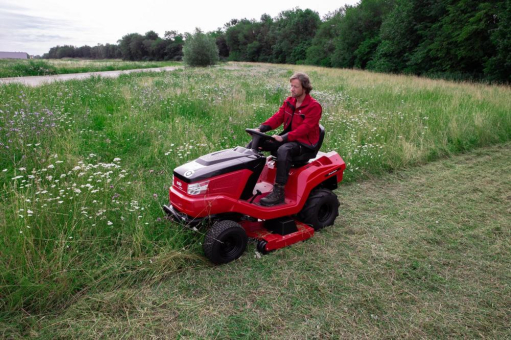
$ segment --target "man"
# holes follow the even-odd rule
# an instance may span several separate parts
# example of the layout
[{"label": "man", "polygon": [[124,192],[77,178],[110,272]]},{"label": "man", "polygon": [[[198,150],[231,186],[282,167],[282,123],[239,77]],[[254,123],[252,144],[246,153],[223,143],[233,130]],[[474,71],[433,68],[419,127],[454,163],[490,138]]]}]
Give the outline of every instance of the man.
[{"label": "man", "polygon": [[312,89],[309,77],[303,73],[295,73],[290,79],[290,87],[291,97],[288,97],[278,111],[257,129],[261,132],[265,132],[276,129],[284,123],[284,131],[279,135],[272,135],[274,140],[267,141],[262,145],[262,150],[266,151],[270,151],[277,156],[277,160],[276,164],[277,170],[273,191],[259,202],[264,206],[271,206],[284,203],[285,193],[284,189],[287,182],[291,166],[292,158],[314,149],[319,141],[319,122],[321,117],[322,111],[321,105],[313,98],[309,94]]}]

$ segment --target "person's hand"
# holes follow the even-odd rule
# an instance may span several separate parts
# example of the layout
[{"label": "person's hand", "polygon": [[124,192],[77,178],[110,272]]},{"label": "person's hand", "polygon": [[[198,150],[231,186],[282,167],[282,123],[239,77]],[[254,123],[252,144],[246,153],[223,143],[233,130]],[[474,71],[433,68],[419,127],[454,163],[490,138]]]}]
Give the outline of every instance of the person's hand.
[{"label": "person's hand", "polygon": [[277,135],[273,135],[272,138],[273,138],[277,141],[279,142],[283,142],[283,140],[282,136]]}]

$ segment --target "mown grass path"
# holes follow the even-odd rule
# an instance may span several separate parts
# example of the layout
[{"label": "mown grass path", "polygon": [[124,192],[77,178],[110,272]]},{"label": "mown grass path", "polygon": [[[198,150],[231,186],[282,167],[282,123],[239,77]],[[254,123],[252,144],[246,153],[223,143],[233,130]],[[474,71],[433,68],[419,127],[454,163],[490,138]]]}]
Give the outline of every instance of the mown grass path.
[{"label": "mown grass path", "polygon": [[115,338],[268,339],[455,338],[483,338],[504,339],[510,337],[511,273],[510,219],[511,213],[511,143],[486,148],[366,181],[342,185],[337,191],[341,202],[341,213],[335,225],[320,232],[309,241],[260,257],[252,243],[243,257],[230,265],[212,266],[206,263],[187,268],[155,285],[134,289],[121,289],[85,296],[60,314],[26,318],[26,324],[31,325],[29,335],[45,338]]}]

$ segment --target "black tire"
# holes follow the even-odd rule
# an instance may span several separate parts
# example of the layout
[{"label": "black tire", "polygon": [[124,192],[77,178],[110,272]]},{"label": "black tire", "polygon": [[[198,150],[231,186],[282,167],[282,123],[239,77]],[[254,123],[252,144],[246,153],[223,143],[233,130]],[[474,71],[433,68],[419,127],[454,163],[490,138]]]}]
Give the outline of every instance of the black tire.
[{"label": "black tire", "polygon": [[210,261],[216,264],[222,264],[230,262],[240,257],[246,249],[248,238],[244,229],[236,222],[228,220],[223,220],[216,223],[207,231],[203,245],[203,249],[206,256]]},{"label": "black tire", "polygon": [[312,191],[303,208],[298,215],[300,221],[313,227],[316,231],[333,224],[339,213],[338,210],[340,204],[336,195],[331,190],[320,188]]}]

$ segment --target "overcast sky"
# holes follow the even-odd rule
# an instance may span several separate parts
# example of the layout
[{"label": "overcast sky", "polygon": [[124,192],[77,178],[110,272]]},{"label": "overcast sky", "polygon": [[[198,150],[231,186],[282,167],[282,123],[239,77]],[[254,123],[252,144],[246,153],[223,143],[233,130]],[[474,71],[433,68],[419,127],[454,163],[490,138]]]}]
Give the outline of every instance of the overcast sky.
[{"label": "overcast sky", "polygon": [[165,0],[124,1],[112,0],[15,0],[0,0],[0,51],[19,52],[26,52],[32,55],[41,55],[48,52],[50,48],[58,45],[93,46],[99,44],[114,43],[128,33],[137,33],[144,34],[152,29],[162,37],[165,31],[175,30],[180,33],[193,32],[197,27],[207,32],[223,27],[225,23],[233,19],[245,18],[259,20],[262,14],[266,13],[275,18],[280,12],[298,7],[302,9],[310,9],[318,12],[321,17],[347,4],[354,5],[360,0],[343,0],[339,1],[325,0],[319,1],[303,0],[258,0],[254,1],[226,0],[183,0],[179,1]]}]

